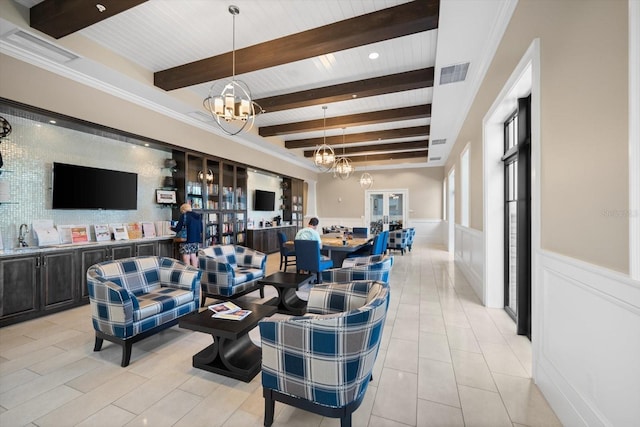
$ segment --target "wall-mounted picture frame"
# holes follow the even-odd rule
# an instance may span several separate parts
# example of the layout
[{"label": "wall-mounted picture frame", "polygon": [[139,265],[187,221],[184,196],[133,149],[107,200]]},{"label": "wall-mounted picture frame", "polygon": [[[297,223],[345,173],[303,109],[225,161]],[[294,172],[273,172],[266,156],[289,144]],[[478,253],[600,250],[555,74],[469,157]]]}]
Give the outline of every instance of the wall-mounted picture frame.
[{"label": "wall-mounted picture frame", "polygon": [[162,190],[158,189],[157,191],[156,189],[156,202],[160,204],[175,204],[177,200],[176,197],[176,191],[174,190]]}]

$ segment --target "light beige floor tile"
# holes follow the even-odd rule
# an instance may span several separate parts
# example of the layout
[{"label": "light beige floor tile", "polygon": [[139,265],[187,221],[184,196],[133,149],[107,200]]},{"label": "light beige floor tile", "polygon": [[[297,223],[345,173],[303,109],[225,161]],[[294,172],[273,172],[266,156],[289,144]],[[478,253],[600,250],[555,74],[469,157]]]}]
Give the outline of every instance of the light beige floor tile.
[{"label": "light beige floor tile", "polygon": [[[419,318],[420,314],[420,305],[418,299],[418,295],[417,293],[414,295],[410,295],[412,303],[402,304],[402,309],[398,311],[396,316],[396,320],[407,320],[413,322],[413,326]],[[403,295],[407,294],[403,291]]]},{"label": "light beige floor tile", "polygon": [[22,369],[3,376],[0,379],[0,395],[14,388],[30,382],[41,376],[32,371],[27,369]]},{"label": "light beige floor tile", "polygon": [[222,384],[223,377],[219,376],[214,377],[212,373],[195,368],[190,371],[191,375],[189,379],[179,386],[179,389],[203,397],[205,397],[215,392]]},{"label": "light beige floor tile", "polygon": [[472,329],[447,324],[446,327],[448,340],[450,348],[463,351],[480,353],[481,351],[474,333]]},{"label": "light beige floor tile", "polygon": [[466,427],[512,427],[512,423],[498,393],[464,386],[460,386],[459,389],[463,415]]},{"label": "light beige floor tile", "polygon": [[451,406],[460,407],[457,385],[452,364],[450,363],[421,358],[419,362],[418,381],[418,398]]},{"label": "light beige floor tile", "polygon": [[[419,335],[419,331],[416,327],[416,323],[418,320],[418,316],[414,319],[408,319],[404,318],[396,317],[393,327],[392,336],[393,339],[397,339],[413,341],[418,341]],[[400,313],[397,314],[400,316]]]},{"label": "light beige floor tile", "polygon": [[422,358],[427,358],[447,362],[451,362],[450,349],[448,343],[447,336],[436,333],[426,332],[420,332],[419,339],[419,356]]},{"label": "light beige floor tile", "polygon": [[[176,423],[182,420],[185,415],[192,413],[194,408],[202,401],[201,397],[176,389],[125,425],[130,426],[152,426],[157,427],[178,425]],[[211,426],[220,425],[213,422],[218,415],[214,412],[208,413],[209,421],[207,424]],[[190,425],[206,425],[194,423]]]},{"label": "light beige floor tile", "polygon": [[65,383],[69,386],[84,393],[88,392],[98,387],[120,375],[121,375],[128,371],[120,366],[120,364],[112,363],[100,363],[98,367]]},{"label": "light beige floor tile", "polygon": [[88,352],[81,348],[79,349],[75,349],[69,350],[56,356],[31,365],[29,369],[41,375],[45,375],[59,369],[63,368],[68,365],[76,363],[83,359],[90,360],[87,357]]},{"label": "light beige floor tile", "polygon": [[471,322],[472,328],[478,342],[492,343],[499,344],[507,344],[503,336],[493,323],[488,324],[484,323],[475,324]]},{"label": "light beige floor tile", "polygon": [[410,425],[416,425],[417,395],[417,375],[393,369],[385,368],[382,373],[382,376],[378,388],[372,414],[383,418]]},{"label": "light beige floor tile", "polygon": [[73,330],[60,330],[58,327],[55,332],[44,336],[31,342],[5,350],[4,347],[0,347],[0,355],[8,359],[14,359],[23,357],[48,347],[82,334],[83,333]]},{"label": "light beige floor tile", "polygon": [[59,407],[83,395],[77,391],[63,385],[55,388],[38,395],[38,397],[24,402],[19,405],[0,414],[0,426],[21,426],[32,422],[38,418],[47,414]]},{"label": "light beige floor tile", "polygon": [[378,416],[372,415],[369,422],[368,427],[407,427],[407,424],[400,423],[395,421],[383,418]]},{"label": "light beige floor tile", "polygon": [[531,343],[526,336],[512,335],[504,335],[505,340],[527,373],[527,377],[532,377],[532,354]]},{"label": "light beige floor tile", "polygon": [[184,373],[180,373],[173,371],[166,374],[168,375],[158,376],[153,378],[145,382],[135,389],[121,397],[113,402],[114,405],[134,414],[140,414],[155,404],[169,394],[188,380],[189,376]]},{"label": "light beige floor tile", "polygon": [[113,427],[124,426],[133,419],[136,415],[113,405],[108,405],[83,421],[74,427]]},{"label": "light beige floor tile", "polygon": [[28,337],[22,334],[16,334],[4,334],[4,336],[0,334],[0,341],[2,344],[2,348],[7,350],[24,345],[30,343],[34,342],[35,340],[34,338]]},{"label": "light beige floor tile", "polygon": [[212,427],[223,425],[232,415],[237,409],[241,407],[251,394],[245,391],[233,389],[225,386],[220,386],[216,391],[205,398],[201,399],[199,403],[175,424],[176,427],[181,427],[205,425]]},{"label": "light beige floor tile", "polygon": [[18,358],[4,361],[0,364],[0,378],[5,375],[18,370],[31,366],[31,365],[63,353],[65,350],[52,346],[47,346],[33,353],[23,355]]},{"label": "light beige floor tile", "polygon": [[443,335],[446,335],[446,330],[445,326],[444,321],[441,314],[437,314],[431,315],[422,314],[420,318],[420,326],[419,328],[420,332],[424,332],[435,333]]},{"label": "light beige floor tile", "polygon": [[273,427],[319,427],[323,420],[323,417],[319,415],[286,405],[280,404],[282,407],[279,413],[278,410],[279,402],[276,402],[276,412],[277,414],[274,418]]},{"label": "light beige floor tile", "polygon": [[484,355],[487,364],[491,372],[499,373],[521,377],[528,378],[529,376],[525,369],[512,351],[510,346],[505,343],[500,344],[481,342],[480,346]]},{"label": "light beige floor tile", "polygon": [[104,384],[55,409],[44,416],[35,420],[35,423],[42,427],[59,427],[59,420],[64,420],[70,425],[76,424],[91,416],[95,413],[115,400],[131,391],[147,380],[137,375],[125,371],[122,375],[116,377]]},{"label": "light beige floor tile", "polygon": [[498,388],[511,419],[515,422],[534,427],[558,427],[562,425],[537,387],[531,379],[520,378],[507,375],[498,374],[494,374],[494,378]]},{"label": "light beige floor tile", "polygon": [[497,391],[497,390],[490,372],[482,354],[467,352],[456,350],[452,350],[452,360],[457,384],[478,388],[491,391]]},{"label": "light beige floor tile", "polygon": [[391,368],[414,373],[418,373],[418,341],[413,341],[403,340],[392,338],[386,353],[384,368]]},{"label": "light beige floor tile", "polygon": [[419,400],[417,407],[417,426],[442,427],[464,427],[464,422],[461,408],[453,407],[429,401]]}]

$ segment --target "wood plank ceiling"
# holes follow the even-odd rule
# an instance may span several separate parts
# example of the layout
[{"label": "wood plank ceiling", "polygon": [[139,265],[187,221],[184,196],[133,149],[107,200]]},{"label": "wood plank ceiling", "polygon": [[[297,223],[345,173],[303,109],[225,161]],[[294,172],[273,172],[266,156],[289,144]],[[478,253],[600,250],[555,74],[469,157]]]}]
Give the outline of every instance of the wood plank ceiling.
[{"label": "wood plank ceiling", "polygon": [[[287,150],[298,150],[306,159],[312,156],[313,148],[325,141],[329,144],[340,146],[336,153],[349,155],[353,162],[376,161],[394,162],[411,159],[427,162],[430,125],[412,126],[416,119],[429,119],[431,115],[431,103],[423,103],[416,105],[393,106],[387,109],[378,107],[372,110],[314,120],[301,120],[259,125],[258,134],[264,138],[281,137]],[[437,30],[439,17],[439,0],[417,0],[382,9],[300,32],[265,41],[235,50],[236,74],[272,72],[273,68],[355,48]],[[320,118],[321,106],[334,103],[345,103],[370,97],[386,99],[391,95],[406,91],[416,91],[432,88],[434,84],[434,67],[421,67],[403,72],[389,72],[369,78],[325,84],[320,80],[316,86],[302,90],[261,97],[255,101],[266,111],[263,115],[310,107],[316,108]],[[31,26],[55,38],[66,36],[143,4],[147,0],[110,0],[100,1],[106,10],[101,14],[95,3],[82,0],[44,0],[30,8]],[[190,88],[232,76],[232,51],[154,72],[154,85],[166,91]],[[326,136],[326,130],[358,128],[362,130],[372,124],[388,124],[384,129],[359,131]],[[305,137],[304,133],[324,132],[324,136]]]}]

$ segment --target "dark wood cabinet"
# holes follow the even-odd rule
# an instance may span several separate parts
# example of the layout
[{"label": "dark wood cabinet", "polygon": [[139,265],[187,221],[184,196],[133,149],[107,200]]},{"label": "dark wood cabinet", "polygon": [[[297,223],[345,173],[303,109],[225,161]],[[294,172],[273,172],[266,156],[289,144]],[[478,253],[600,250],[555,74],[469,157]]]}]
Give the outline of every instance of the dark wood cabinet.
[{"label": "dark wood cabinet", "polygon": [[29,250],[29,254],[16,254],[0,257],[0,327],[89,303],[86,273],[89,267],[100,262],[136,256],[155,255],[173,257],[174,247],[173,239],[160,239],[151,241],[131,241],[120,243],[99,244],[55,250]]},{"label": "dark wood cabinet", "polygon": [[38,278],[40,257],[32,255],[28,256],[0,259],[0,320],[10,321],[19,318],[28,318],[35,317],[39,310],[39,282]]},{"label": "dark wood cabinet", "polygon": [[77,302],[76,293],[76,286],[72,285],[77,282],[75,278],[76,272],[76,256],[75,251],[71,250],[70,251],[49,253],[41,255],[40,262],[40,269],[42,309],[46,311],[57,309],[67,306],[72,306]]},{"label": "dark wood cabinet", "polygon": [[284,177],[282,181],[283,197],[283,220],[288,221],[299,229],[305,226],[303,219],[304,217],[304,200],[303,191],[304,181],[297,179]]},{"label": "dark wood cabinet", "polygon": [[248,230],[247,237],[247,246],[258,251],[268,254],[280,251],[279,248],[278,232],[283,232],[287,236],[287,240],[293,240],[295,236],[297,229],[295,226],[283,226],[279,227],[252,229]]}]

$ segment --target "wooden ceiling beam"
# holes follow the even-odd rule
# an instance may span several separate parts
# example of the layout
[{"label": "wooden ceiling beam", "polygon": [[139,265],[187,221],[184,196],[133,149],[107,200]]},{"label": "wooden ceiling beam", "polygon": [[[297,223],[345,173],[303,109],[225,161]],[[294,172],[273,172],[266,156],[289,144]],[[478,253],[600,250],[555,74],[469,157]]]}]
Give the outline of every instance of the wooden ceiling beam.
[{"label": "wooden ceiling beam", "polygon": [[363,156],[350,157],[351,163],[362,163],[374,161],[398,160],[405,159],[416,159],[423,158],[426,162],[428,155],[428,150],[422,150],[418,151],[414,151],[391,153],[378,154]]},{"label": "wooden ceiling beam", "polygon": [[[364,146],[348,147],[344,147],[334,146],[333,147],[337,156],[348,155],[359,155],[358,158],[363,153],[389,152],[390,151],[399,152],[411,150],[428,149],[429,145],[429,140],[424,140],[418,141],[397,143],[377,144],[373,144]],[[313,157],[315,150],[304,150],[304,157]]]},{"label": "wooden ceiling beam", "polygon": [[433,87],[434,81],[434,67],[422,69],[340,84],[280,95],[256,100],[265,112],[271,112],[350,100],[409,90]]},{"label": "wooden ceiling beam", "polygon": [[[350,134],[344,135],[344,143],[356,143],[376,141],[403,138],[424,136],[427,137],[430,135],[430,125],[420,126],[367,132]],[[289,149],[294,149],[315,147],[321,145],[325,140],[322,136],[318,138],[313,138],[285,141],[285,147]],[[326,143],[333,146],[343,143],[343,137],[341,136],[332,136],[326,138]]]},{"label": "wooden ceiling beam", "polygon": [[56,39],[63,37],[127,10],[147,1],[148,0],[100,0],[100,4],[106,8],[102,13],[97,7],[96,2],[84,0],[45,0],[30,8],[30,26]]},{"label": "wooden ceiling beam", "polygon": [[[235,55],[236,75],[250,72],[374,43],[435,29],[438,27],[440,0],[418,0],[392,7],[255,45],[236,50]],[[223,54],[160,71],[154,74],[154,85],[168,91],[222,79],[232,75],[232,51]]]},{"label": "wooden ceiling beam", "polygon": [[262,127],[259,130],[259,135],[265,137],[304,132],[359,126],[394,121],[427,118],[431,117],[431,104],[422,105],[356,114],[344,116],[331,117],[326,119],[326,126],[324,118],[301,122],[291,123]]}]

